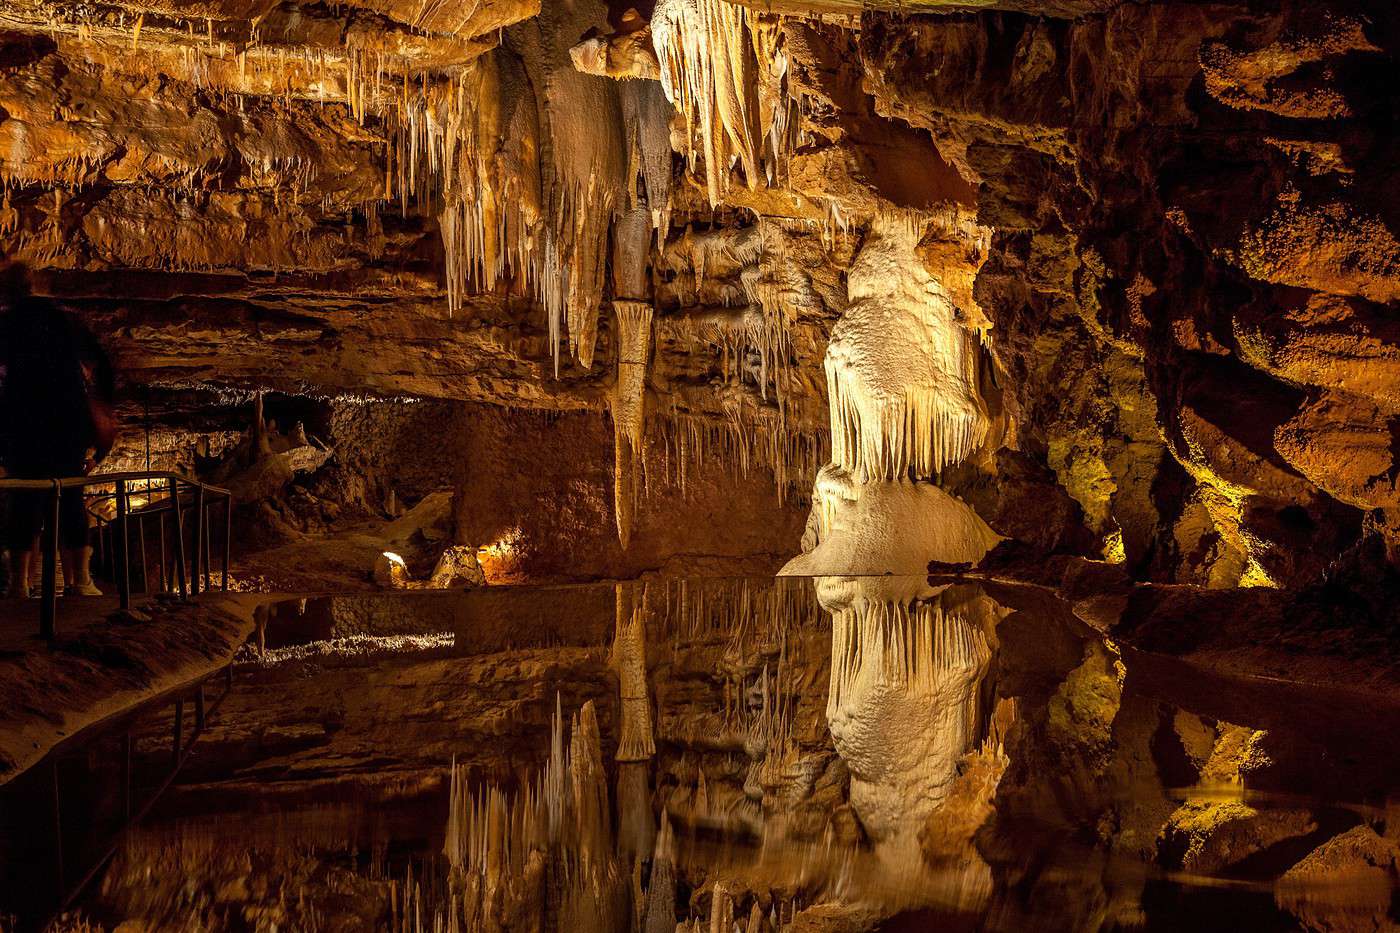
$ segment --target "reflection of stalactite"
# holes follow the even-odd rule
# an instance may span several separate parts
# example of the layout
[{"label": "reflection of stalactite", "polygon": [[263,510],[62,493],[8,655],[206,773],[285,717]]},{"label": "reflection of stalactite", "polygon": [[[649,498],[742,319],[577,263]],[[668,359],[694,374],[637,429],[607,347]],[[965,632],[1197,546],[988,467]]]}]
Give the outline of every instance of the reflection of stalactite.
[{"label": "reflection of stalactite", "polygon": [[651,796],[649,764],[643,763],[624,763],[619,766],[617,784],[618,818],[618,847],[621,854],[638,860],[650,857],[655,843],[656,828]]},{"label": "reflection of stalactite", "polygon": [[763,648],[777,650],[788,630],[820,618],[821,610],[809,581],[786,578],[760,582],[747,580],[664,578],[644,582],[647,604],[655,607],[654,615],[666,635],[685,641],[699,641],[721,636],[730,642],[727,651],[742,655]]},{"label": "reflection of stalactite", "polygon": [[619,327],[619,357],[617,381],[611,399],[614,434],[614,507],[619,538],[624,549],[628,546],[639,485],[637,481],[643,455],[645,431],[645,398],[647,363],[650,350],[652,307],[645,301],[614,301]]},{"label": "reflection of stalactite", "polygon": [[491,926],[487,919],[544,908],[538,901],[541,870],[564,929],[608,931],[615,929],[626,915],[626,879],[613,859],[610,809],[596,713],[590,701],[574,715],[566,746],[562,711],[556,708],[549,759],[542,774],[512,795],[493,785],[472,787],[465,768],[453,768],[444,852],[462,899],[439,906],[437,922],[449,927],[460,923],[468,930]]},{"label": "reflection of stalactite", "polygon": [[619,584],[617,588],[617,615],[611,662],[619,678],[621,705],[620,736],[616,759],[621,762],[645,761],[655,754],[654,734],[646,668],[645,618],[642,605],[633,603],[629,585]]},{"label": "reflection of stalactite", "polygon": [[676,880],[674,842],[669,820],[663,813],[654,851],[650,881],[646,897],[645,924],[644,933],[675,933],[677,920],[675,907],[676,891]]},{"label": "reflection of stalactite", "polygon": [[724,420],[704,418],[676,410],[661,414],[654,419],[653,444],[658,450],[649,455],[646,465],[646,491],[650,493],[664,485],[676,488],[684,495],[703,470],[720,464],[736,479],[747,479],[754,469],[767,469],[772,473],[779,504],[795,494],[800,499],[807,494],[819,467],[829,456],[829,441],[826,431],[799,431],[784,427],[777,418],[748,419],[737,408],[729,406]]}]

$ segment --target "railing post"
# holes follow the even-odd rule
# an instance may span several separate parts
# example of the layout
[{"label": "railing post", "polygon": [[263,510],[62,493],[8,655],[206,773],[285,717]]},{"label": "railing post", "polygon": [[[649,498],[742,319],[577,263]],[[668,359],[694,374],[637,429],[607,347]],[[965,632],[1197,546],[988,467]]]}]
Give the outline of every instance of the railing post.
[{"label": "railing post", "polygon": [[222,591],[227,592],[229,588],[229,573],[231,545],[232,502],[231,493],[225,495],[225,536],[222,560]]},{"label": "railing post", "polygon": [[51,766],[52,810],[54,831],[57,886],[60,896],[66,887],[65,878],[65,862],[63,840],[63,825],[61,807],[61,795],[58,760],[54,759]]},{"label": "railing post", "polygon": [[183,724],[184,704],[183,700],[175,700],[175,713],[173,727],[172,761],[177,768],[181,757],[183,735]]},{"label": "railing post", "polygon": [[[141,568],[142,592],[148,596],[152,591],[146,549],[146,530],[145,513],[137,515],[137,531]],[[147,503],[149,503],[149,483],[148,485]]]},{"label": "railing post", "polygon": [[41,586],[40,636],[51,641],[56,637],[57,575],[61,495],[61,484],[56,478],[52,484],[50,507],[43,542]]},{"label": "railing post", "polygon": [[182,598],[188,598],[186,558],[184,544],[183,521],[180,505],[177,480],[172,477],[169,481],[169,488],[174,518],[175,542],[176,576],[179,589]]},{"label": "railing post", "polygon": [[132,801],[133,767],[132,759],[133,743],[131,734],[129,730],[124,733],[122,741],[122,753],[123,811],[125,820],[130,821],[133,812]]},{"label": "railing post", "polygon": [[116,480],[118,530],[117,555],[118,559],[117,578],[121,609],[125,610],[130,608],[131,586],[129,570],[129,522],[126,480]]},{"label": "railing post", "polygon": [[195,491],[195,571],[193,584],[193,591],[196,596],[202,591],[202,586],[207,589],[207,580],[201,581],[201,574],[207,571],[207,562],[205,554],[207,542],[205,528],[206,517],[205,512],[205,491],[203,485],[196,485]]},{"label": "railing post", "polygon": [[162,593],[168,593],[170,589],[169,580],[167,547],[166,546],[166,517],[163,512],[158,512],[159,564],[159,588]]},{"label": "railing post", "polygon": [[107,566],[107,552],[105,534],[105,521],[100,517],[98,517],[97,532],[97,566],[100,573],[105,573]]}]

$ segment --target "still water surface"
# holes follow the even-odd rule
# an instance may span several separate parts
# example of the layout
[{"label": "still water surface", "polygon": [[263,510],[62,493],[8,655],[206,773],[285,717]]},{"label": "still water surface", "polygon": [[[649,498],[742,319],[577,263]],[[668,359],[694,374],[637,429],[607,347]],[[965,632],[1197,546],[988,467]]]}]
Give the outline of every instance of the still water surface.
[{"label": "still water surface", "polygon": [[[1,912],[34,929],[66,898],[63,929],[210,930],[740,930],[1374,929],[1391,921],[1394,865],[1385,866],[1388,801],[1396,785],[1395,709],[1381,703],[1363,710],[1322,690],[1224,676],[1115,646],[1039,589],[983,583],[891,578],[769,579],[760,578],[314,598],[270,605],[230,676],[206,688],[207,722],[192,746],[193,701],[181,706],[182,764],[170,783],[176,710],[167,702],[112,724],[15,783],[0,798]],[[122,828],[147,798],[157,802],[134,827]]]}]

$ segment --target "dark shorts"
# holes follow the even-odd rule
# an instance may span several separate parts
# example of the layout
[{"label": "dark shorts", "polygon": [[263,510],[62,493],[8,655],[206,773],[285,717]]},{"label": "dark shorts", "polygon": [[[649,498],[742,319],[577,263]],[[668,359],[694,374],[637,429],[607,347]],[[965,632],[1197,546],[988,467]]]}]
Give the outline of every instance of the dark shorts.
[{"label": "dark shorts", "polygon": [[[52,510],[51,492],[22,492],[6,490],[5,545],[13,551],[22,551],[30,548],[49,522]],[[59,537],[60,547],[77,549],[89,544],[89,518],[84,501],[82,488],[67,489],[60,496]],[[14,478],[47,478],[55,476],[69,477],[82,475],[82,462],[74,464],[57,464],[56,469],[40,471],[32,468],[17,468],[9,474]]]}]

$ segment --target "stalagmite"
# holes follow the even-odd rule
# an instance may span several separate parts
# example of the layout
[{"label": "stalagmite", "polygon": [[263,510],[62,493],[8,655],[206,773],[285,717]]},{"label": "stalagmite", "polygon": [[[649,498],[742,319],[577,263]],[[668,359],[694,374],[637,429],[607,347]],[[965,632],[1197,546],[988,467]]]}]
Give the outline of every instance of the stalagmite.
[{"label": "stalagmite", "polygon": [[643,604],[636,598],[642,595],[637,588],[626,584],[616,584],[616,624],[610,662],[619,679],[620,699],[620,734],[616,760],[620,762],[648,761],[655,753],[654,733],[646,667],[645,616]]}]

